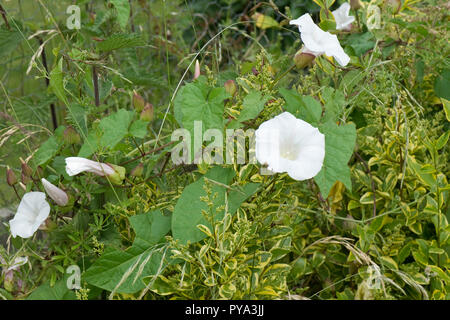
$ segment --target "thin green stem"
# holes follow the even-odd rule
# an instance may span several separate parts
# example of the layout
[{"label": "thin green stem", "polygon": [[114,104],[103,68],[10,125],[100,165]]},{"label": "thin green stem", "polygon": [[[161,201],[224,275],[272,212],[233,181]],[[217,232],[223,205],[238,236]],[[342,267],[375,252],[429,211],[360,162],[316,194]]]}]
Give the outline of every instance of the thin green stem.
[{"label": "thin green stem", "polygon": [[289,68],[274,81],[271,86],[270,89],[272,89],[277,85],[279,81],[283,78],[291,71],[297,66],[295,64],[293,65]]}]

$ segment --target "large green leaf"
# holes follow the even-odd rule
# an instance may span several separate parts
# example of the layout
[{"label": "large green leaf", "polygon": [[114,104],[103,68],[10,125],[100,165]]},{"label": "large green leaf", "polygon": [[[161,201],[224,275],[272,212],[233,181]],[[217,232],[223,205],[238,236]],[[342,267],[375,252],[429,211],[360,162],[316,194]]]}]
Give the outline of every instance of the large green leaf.
[{"label": "large green leaf", "polygon": [[71,104],[67,106],[68,111],[67,114],[66,119],[75,129],[83,135],[81,136],[86,136],[88,133],[87,109],[87,108],[81,105],[77,104]]},{"label": "large green leaf", "polygon": [[[194,144],[195,135],[201,134],[203,138],[203,132],[209,129],[217,129],[222,131],[224,126],[223,114],[224,112],[224,100],[230,96],[223,87],[214,88],[206,84],[206,79],[201,76],[197,81],[188,84],[181,88],[174,102],[174,108],[175,118],[183,128],[187,129],[190,133],[191,139],[191,160],[199,154],[201,145]],[[194,132],[195,121],[201,123],[201,132]]]},{"label": "large green leaf", "polygon": [[281,87],[280,92],[285,100],[286,102],[285,109],[292,114],[298,118],[300,118],[305,121],[312,125],[317,126],[320,120],[322,112],[322,107],[320,103],[311,96],[302,96],[294,90],[289,90]]},{"label": "large green leaf", "polygon": [[202,121],[202,132],[212,128],[222,130],[223,126],[224,100],[230,96],[223,87],[216,88],[208,86],[204,81],[198,81],[185,85],[179,92],[174,102],[175,117],[182,126],[190,131],[193,137],[194,121]]},{"label": "large green leaf", "polygon": [[133,111],[128,111],[124,109],[120,109],[115,113],[101,120],[99,125],[103,132],[102,137],[100,141],[101,145],[105,147],[114,148],[128,133],[128,129],[133,119]]},{"label": "large green leaf", "polygon": [[374,47],[376,42],[373,34],[369,32],[365,32],[367,33],[355,33],[348,37],[347,42],[349,45],[354,51],[356,56],[359,56],[363,54]]},{"label": "large green leaf", "polygon": [[89,133],[85,139],[83,144],[79,151],[78,156],[81,157],[85,157],[85,158],[89,157],[94,153],[96,152],[100,143],[101,134],[100,130],[97,130],[91,129]]},{"label": "large green leaf", "polygon": [[[211,224],[207,222],[202,214],[202,210],[208,211],[208,207],[205,202],[200,199],[206,195],[204,188],[206,178],[213,196],[216,192],[217,195],[213,202],[214,204],[214,209],[225,204],[226,194],[227,192],[228,208],[228,213],[234,214],[243,201],[244,201],[255,192],[259,184],[251,183],[239,188],[234,186],[232,191],[225,187],[231,182],[234,175],[233,170],[220,167],[214,167],[203,177],[186,187],[180,197],[174,209],[172,220],[172,233],[174,238],[179,240],[183,243],[200,241],[207,236],[196,227],[201,223],[211,229]],[[224,209],[219,212],[214,212],[214,219],[221,220],[224,216]]]},{"label": "large green leaf", "polygon": [[354,124],[348,124],[339,126],[331,121],[322,125],[319,129],[325,136],[325,157],[322,169],[314,178],[323,196],[327,197],[333,185],[337,181],[342,182],[347,188],[351,190],[350,170],[347,164],[353,152],[356,140],[356,129]]},{"label": "large green leaf", "polygon": [[76,298],[75,292],[67,288],[67,283],[68,274],[64,278],[58,281],[52,286],[47,282],[41,285],[34,290],[27,298],[27,300],[75,300]]},{"label": "large green leaf", "polygon": [[16,49],[16,48],[22,41],[24,39],[20,32],[16,30],[9,30],[2,28],[0,28],[0,57],[6,56]]},{"label": "large green leaf", "polygon": [[122,29],[126,29],[125,28],[128,22],[130,15],[130,7],[129,0],[111,0],[109,1],[113,4],[117,11],[117,19]]},{"label": "large green leaf", "polygon": [[450,69],[444,69],[441,73],[436,79],[434,85],[434,90],[436,95],[447,100],[450,100]]},{"label": "large green leaf", "polygon": [[241,122],[256,118],[263,109],[265,104],[268,99],[268,96],[263,96],[261,92],[257,91],[252,91],[243,99],[243,108],[237,120]]},{"label": "large green leaf", "polygon": [[131,135],[138,138],[144,138],[147,134],[147,129],[148,123],[149,122],[138,119],[139,120],[134,121],[130,127],[129,131],[130,135]]},{"label": "large green leaf", "polygon": [[337,121],[339,116],[342,112],[346,104],[345,99],[345,95],[339,90],[329,87],[325,87],[321,93],[322,98],[324,101],[324,105],[325,113],[321,121],[325,123],[329,121]]},{"label": "large green leaf", "polygon": [[164,215],[160,210],[156,210],[147,213],[133,216],[129,218],[131,224],[136,234],[133,246],[139,246],[145,250],[152,245],[157,243],[170,231],[171,225],[171,215]]},{"label": "large green leaf", "polygon": [[135,34],[124,34],[120,33],[118,34],[114,34],[102,41],[97,44],[97,48],[101,51],[109,51],[116,50],[124,48],[129,48],[146,45],[145,41],[141,35]]},{"label": "large green leaf", "polygon": [[41,145],[34,155],[33,158],[36,166],[44,164],[55,156],[62,144],[62,135],[66,127],[64,126],[59,126],[51,137]]},{"label": "large green leaf", "polygon": [[45,163],[50,160],[53,156],[55,156],[60,146],[55,136],[51,136],[49,139],[42,144],[34,155],[34,160],[36,164],[37,165],[41,165]]},{"label": "large green leaf", "polygon": [[143,289],[145,286],[142,280],[144,277],[156,274],[160,268],[165,252],[160,246],[155,246],[164,236],[170,229],[170,217],[163,215],[158,209],[144,214],[131,217],[130,222],[134,229],[136,234],[135,240],[132,246],[124,251],[117,249],[108,249],[104,253],[83,275],[83,279],[89,283],[96,286],[110,291],[114,291],[122,293],[133,293]]},{"label": "large green leaf", "polygon": [[160,250],[154,249],[149,249],[142,251],[140,247],[133,246],[125,251],[113,248],[106,250],[103,254],[86,272],[82,278],[90,284],[104,289],[110,291],[115,291],[121,293],[134,293],[146,287],[142,281],[143,277],[156,274],[160,266],[163,254]]}]

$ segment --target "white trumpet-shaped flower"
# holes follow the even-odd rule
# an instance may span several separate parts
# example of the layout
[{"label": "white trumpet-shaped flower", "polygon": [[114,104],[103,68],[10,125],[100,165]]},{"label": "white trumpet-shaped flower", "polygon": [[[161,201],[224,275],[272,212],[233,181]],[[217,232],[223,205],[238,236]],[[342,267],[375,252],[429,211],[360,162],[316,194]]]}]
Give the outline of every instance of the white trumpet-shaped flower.
[{"label": "white trumpet-shaped flower", "polygon": [[59,206],[63,206],[67,205],[69,199],[67,193],[65,192],[61,189],[57,187],[44,178],[42,178],[41,181],[48,196],[56,202]]},{"label": "white trumpet-shaped flower", "polygon": [[347,30],[349,29],[351,24],[355,21],[355,17],[354,16],[350,16],[349,14],[351,7],[349,3],[345,2],[337,9],[333,11],[332,12],[333,15],[335,19],[336,25],[336,29],[339,30]]},{"label": "white trumpet-shaped flower", "polygon": [[309,179],[318,174],[322,167],[325,154],[325,137],[319,130],[303,120],[297,118],[288,112],[285,112],[261,124],[255,133],[256,139],[256,158],[261,164],[266,165],[269,170],[273,172],[280,173],[287,172],[290,177],[296,180],[304,180]]},{"label": "white trumpet-shaped flower", "polygon": [[304,48],[303,52],[313,54],[315,57],[323,54],[334,57],[341,66],[346,66],[350,60],[350,58],[345,52],[341,46],[337,37],[337,36],[323,30],[315,24],[310,15],[307,13],[297,19],[289,21],[291,25],[297,25],[301,34],[301,38],[304,44]]},{"label": "white trumpet-shaped flower", "polygon": [[69,157],[65,159],[66,165],[65,169],[69,176],[73,176],[78,174],[82,172],[90,172],[100,176],[107,176],[110,181],[114,184],[120,185],[125,178],[126,169],[120,166],[112,164],[107,164],[94,161],[85,158],[77,157]]},{"label": "white trumpet-shaped flower", "polygon": [[43,222],[48,218],[50,211],[50,206],[45,199],[45,193],[41,192],[28,192],[23,197],[19,205],[16,213],[13,219],[9,221],[11,234],[14,237],[18,236],[22,238],[29,238],[35,233]]},{"label": "white trumpet-shaped flower", "polygon": [[115,170],[111,166],[107,164],[94,161],[85,158],[77,157],[69,157],[65,158],[66,166],[65,168],[68,175],[73,176],[85,171],[93,173],[97,175],[102,176],[114,174]]}]

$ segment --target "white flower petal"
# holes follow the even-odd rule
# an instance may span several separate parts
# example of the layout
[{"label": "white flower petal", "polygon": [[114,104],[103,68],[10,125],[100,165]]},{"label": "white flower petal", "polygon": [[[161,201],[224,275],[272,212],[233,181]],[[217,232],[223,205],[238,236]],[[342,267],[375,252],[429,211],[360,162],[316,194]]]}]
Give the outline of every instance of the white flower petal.
[{"label": "white flower petal", "polygon": [[44,178],[42,178],[41,181],[43,185],[46,192],[49,196],[52,199],[60,206],[65,206],[68,202],[68,197],[66,193],[61,189],[57,187],[48,181]]},{"label": "white flower petal", "polygon": [[[255,139],[257,147],[255,151],[256,159],[262,164],[267,164],[275,162],[279,148],[279,140],[278,136],[280,132],[277,118],[274,118],[273,121],[267,121],[261,124],[259,128],[255,132]],[[269,170],[274,171],[273,168]]]},{"label": "white flower petal", "polygon": [[355,21],[355,17],[349,15],[350,9],[351,8],[349,3],[345,2],[337,9],[333,11],[332,12],[333,15],[335,19],[336,25],[336,29],[339,30],[343,30],[347,29],[349,25]]},{"label": "white flower petal", "polygon": [[[322,167],[325,154],[325,150],[324,147],[307,147],[302,149],[298,156],[298,160],[294,162],[295,164],[287,172],[293,179],[298,180],[304,180],[312,178],[317,175],[320,171]],[[322,134],[322,139],[324,142],[324,137]]]},{"label": "white flower petal", "polygon": [[43,222],[48,218],[50,211],[50,206],[45,199],[45,193],[41,192],[28,192],[23,197],[19,205],[16,213],[13,219],[9,221],[11,234],[15,237],[19,236],[23,238],[28,238],[32,236]]},{"label": "white flower petal", "polygon": [[285,112],[261,124],[255,133],[256,137],[256,158],[262,164],[267,165],[269,170],[279,173],[286,172],[295,180],[303,180],[313,178],[321,169],[325,154],[325,137],[319,130],[303,120],[297,118],[288,112]]},{"label": "white flower petal", "polygon": [[296,19],[290,21],[290,24],[299,26],[300,35],[305,47],[304,52],[313,54],[316,56],[323,54],[334,57],[341,66],[347,65],[350,59],[341,46],[337,37],[337,36],[323,30],[315,24],[310,15],[307,13]]},{"label": "white flower petal", "polygon": [[115,172],[113,168],[106,164],[79,157],[69,157],[65,159],[66,165],[66,171],[69,176],[73,176],[85,171],[93,173],[100,176],[109,175]]},{"label": "white flower petal", "polygon": [[316,25],[309,14],[305,14],[295,20],[290,21],[290,25],[291,24],[297,25],[301,34],[301,38],[306,47],[309,51],[317,56],[324,53],[323,46],[322,42],[324,42],[328,32],[325,32]]}]

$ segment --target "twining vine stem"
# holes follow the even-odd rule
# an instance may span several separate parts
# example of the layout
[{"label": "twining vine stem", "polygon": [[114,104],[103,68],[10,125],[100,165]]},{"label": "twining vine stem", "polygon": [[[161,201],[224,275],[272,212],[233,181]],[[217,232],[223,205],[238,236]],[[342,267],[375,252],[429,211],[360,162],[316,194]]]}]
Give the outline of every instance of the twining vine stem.
[{"label": "twining vine stem", "polygon": [[[49,72],[46,55],[45,46],[43,46],[42,51],[41,57],[43,66],[44,66],[46,74],[45,73],[45,78],[46,86],[49,87],[50,83],[49,76]],[[56,112],[54,103],[50,103],[50,107],[52,122],[54,131],[58,126]],[[41,37],[37,36],[36,38],[41,46],[43,45],[43,41]]]}]

